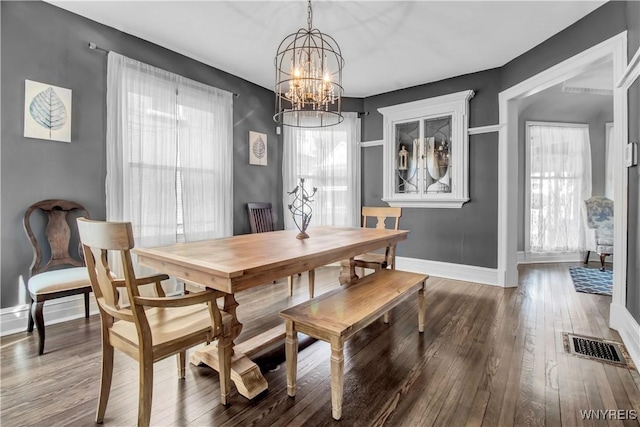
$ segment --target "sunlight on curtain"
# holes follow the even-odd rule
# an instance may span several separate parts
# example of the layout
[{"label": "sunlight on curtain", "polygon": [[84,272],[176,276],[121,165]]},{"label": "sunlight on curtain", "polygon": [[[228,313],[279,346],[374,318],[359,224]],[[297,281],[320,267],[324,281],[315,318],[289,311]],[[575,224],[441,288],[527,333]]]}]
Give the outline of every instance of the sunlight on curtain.
[{"label": "sunlight on curtain", "polygon": [[108,56],[107,85],[107,163],[106,196],[107,220],[132,222],[136,246],[143,247],[171,244],[181,240],[193,240],[232,235],[232,199],[232,94],[185,78],[117,54],[111,51]]},{"label": "sunlight on curtain", "polygon": [[182,206],[185,241],[191,241],[230,236],[233,234],[233,151],[232,94],[206,85],[194,82],[180,82],[178,94],[178,113],[180,118],[178,122],[178,146],[181,183]]},{"label": "sunlight on curtain", "polygon": [[[284,126],[283,149],[283,204],[285,229],[295,229],[295,225],[287,207],[291,202],[291,198],[287,192],[292,190],[297,184],[300,177],[305,178],[305,187],[308,191],[317,186],[318,191],[312,204],[313,212],[310,227],[326,225],[339,226],[358,226],[360,216],[358,182],[356,162],[359,153],[358,138],[359,120],[356,113],[343,113],[345,119],[341,124],[324,128],[304,128]],[[304,122],[313,122],[314,116],[300,118]]]},{"label": "sunlight on curtain", "polygon": [[605,159],[605,197],[609,198],[610,200],[614,200],[614,185],[613,181],[614,169],[614,142],[614,127],[613,123],[607,123],[605,127],[606,137],[605,141],[606,141],[605,150],[606,148]]},{"label": "sunlight on curtain", "polygon": [[588,125],[529,125],[530,145],[530,251],[547,253],[580,251],[585,249],[584,225],[581,217],[583,201],[591,196],[591,159]]}]

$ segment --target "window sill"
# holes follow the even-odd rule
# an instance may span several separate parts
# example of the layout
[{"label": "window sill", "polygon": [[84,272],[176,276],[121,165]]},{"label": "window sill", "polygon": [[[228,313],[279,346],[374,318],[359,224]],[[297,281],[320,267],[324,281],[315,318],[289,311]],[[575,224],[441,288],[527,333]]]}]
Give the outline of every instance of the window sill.
[{"label": "window sill", "polygon": [[387,203],[392,207],[415,208],[461,208],[463,204],[469,201],[469,198],[440,198],[436,200],[416,199],[405,199],[394,197],[396,198],[383,198],[382,200]]}]

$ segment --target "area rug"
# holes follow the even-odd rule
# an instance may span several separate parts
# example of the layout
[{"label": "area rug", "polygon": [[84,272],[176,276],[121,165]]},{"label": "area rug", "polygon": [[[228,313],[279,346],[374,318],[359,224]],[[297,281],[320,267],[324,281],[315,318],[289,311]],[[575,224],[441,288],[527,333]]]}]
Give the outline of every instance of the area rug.
[{"label": "area rug", "polygon": [[598,269],[581,267],[570,267],[570,274],[575,288],[577,292],[590,293],[604,295],[612,295],[612,271],[606,270],[603,272]]}]

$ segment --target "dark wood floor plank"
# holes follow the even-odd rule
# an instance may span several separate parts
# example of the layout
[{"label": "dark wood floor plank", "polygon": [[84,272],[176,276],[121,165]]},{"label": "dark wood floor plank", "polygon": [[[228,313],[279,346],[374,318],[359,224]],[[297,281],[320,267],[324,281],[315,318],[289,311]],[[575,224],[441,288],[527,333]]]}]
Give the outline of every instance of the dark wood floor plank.
[{"label": "dark wood floor plank", "polygon": [[[297,397],[287,397],[283,346],[277,346],[256,358],[270,388],[251,402],[232,389],[229,406],[220,406],[218,373],[207,367],[188,366],[185,380],[177,379],[175,356],[154,365],[154,389],[151,424],[166,426],[375,426],[510,426],[531,425],[564,426],[639,425],[637,420],[588,421],[580,419],[580,410],[633,409],[640,412],[640,376],[637,372],[565,354],[562,333],[571,332],[620,341],[618,333],[608,328],[610,297],[576,293],[569,276],[567,264],[543,264],[520,267],[520,287],[504,289],[434,277],[427,281],[425,327],[423,335],[417,332],[417,308],[414,300],[392,310],[390,325],[375,321],[345,344],[345,398],[341,422],[331,419],[329,344],[300,336]],[[94,426],[100,370],[100,332],[98,316],[48,326],[46,354],[37,356],[37,336],[22,333],[0,338],[0,421],[3,426]],[[294,279],[294,296],[288,298],[286,280],[238,294],[238,317],[244,325],[238,343],[281,323],[278,311],[307,299],[307,278],[305,274]],[[104,426],[134,426],[137,420],[138,363],[120,353],[116,353],[113,384]],[[316,291],[318,295],[337,287],[337,267],[324,267],[316,273]]]}]

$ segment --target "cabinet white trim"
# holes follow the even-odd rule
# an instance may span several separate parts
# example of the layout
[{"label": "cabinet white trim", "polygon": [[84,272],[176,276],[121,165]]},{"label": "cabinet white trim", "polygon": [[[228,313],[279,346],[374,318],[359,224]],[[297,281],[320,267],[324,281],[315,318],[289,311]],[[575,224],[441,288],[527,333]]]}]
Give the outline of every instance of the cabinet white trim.
[{"label": "cabinet white trim", "polygon": [[[469,101],[475,94],[472,89],[446,95],[385,107],[377,109],[383,116],[383,200],[391,206],[415,208],[461,208],[469,199],[468,108]],[[420,127],[418,140],[421,147],[426,146],[424,124],[428,120],[450,117],[450,129],[449,141],[451,153],[450,167],[447,173],[451,173],[450,193],[427,193],[424,188],[426,184],[425,176],[427,172],[423,162],[416,166],[416,179],[418,190],[412,193],[399,192],[396,182],[397,151],[396,140],[396,126],[407,122],[418,121]]]}]

